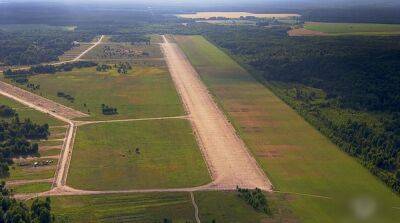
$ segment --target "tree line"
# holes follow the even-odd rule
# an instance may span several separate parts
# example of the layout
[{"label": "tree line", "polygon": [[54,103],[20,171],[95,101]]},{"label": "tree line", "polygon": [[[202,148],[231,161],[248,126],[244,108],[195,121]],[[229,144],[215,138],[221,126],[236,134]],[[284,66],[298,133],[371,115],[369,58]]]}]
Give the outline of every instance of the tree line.
[{"label": "tree line", "polygon": [[95,35],[87,32],[70,32],[72,31],[45,29],[39,30],[33,29],[23,30],[14,30],[0,29],[0,45],[2,46],[0,49],[0,61],[5,65],[13,66],[16,65],[30,65],[44,63],[42,62],[58,61],[58,57],[68,50],[72,48],[74,41],[89,41],[95,37]]},{"label": "tree line", "polygon": [[53,74],[57,72],[63,72],[70,71],[74,68],[80,68],[97,66],[97,63],[89,61],[77,61],[79,62],[63,63],[65,64],[55,65],[42,65],[32,66],[28,69],[18,69],[14,70],[10,69],[5,70],[3,73],[6,78],[11,78],[22,77],[31,75],[42,74]]}]

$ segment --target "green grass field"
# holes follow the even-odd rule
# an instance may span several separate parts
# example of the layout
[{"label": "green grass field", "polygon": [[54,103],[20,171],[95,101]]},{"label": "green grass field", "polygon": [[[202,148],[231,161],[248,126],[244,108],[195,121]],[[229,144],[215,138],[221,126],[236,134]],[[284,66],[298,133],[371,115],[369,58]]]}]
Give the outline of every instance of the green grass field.
[{"label": "green grass field", "polygon": [[[165,68],[146,67],[134,67],[126,74],[118,74],[114,69],[106,72],[97,72],[95,68],[74,69],[73,71],[54,74],[43,74],[30,77],[30,82],[36,84],[40,85],[40,90],[33,92],[65,105],[90,114],[90,119],[114,119],[137,118],[151,117],[176,116],[184,114],[179,98],[168,72]],[[114,107],[118,109],[118,115],[103,115],[101,109],[102,104]],[[73,103],[61,97],[56,96],[58,92],[63,92],[74,97],[75,101]]]},{"label": "green grass field", "polygon": [[50,190],[52,184],[47,182],[44,182],[40,183],[34,183],[21,185],[15,186],[11,186],[11,188],[15,194],[20,193],[38,193]]},{"label": "green grass field", "polygon": [[199,216],[202,222],[211,222],[215,219],[215,222],[243,223],[276,222],[283,222],[287,223],[291,222],[295,222],[291,213],[286,206],[288,202],[284,202],[283,199],[278,196],[267,196],[268,203],[273,214],[270,216],[264,213],[255,210],[242,199],[238,197],[236,192],[218,192],[214,191],[212,192],[198,192],[194,193],[196,202],[199,209]]},{"label": "green grass field", "polygon": [[187,193],[169,193],[159,194],[126,194],[104,195],[82,196],[66,196],[52,197],[52,213],[54,213],[58,222],[73,223],[78,223],[111,222],[109,223],[126,222],[149,223],[162,222],[166,219],[172,220],[173,223],[195,223],[194,210],[190,200],[190,195]]},{"label": "green grass field", "polygon": [[[112,190],[146,188],[172,188],[197,186],[205,184],[211,181],[208,171],[189,124],[188,120],[159,120],[155,121],[145,121],[110,123],[87,125],[79,128],[76,139],[67,184],[75,188],[94,190]],[[139,148],[139,154],[135,151]]]},{"label": "green grass field", "polygon": [[[373,176],[354,159],[344,153],[299,116],[296,112],[279,99],[269,90],[258,82],[227,55],[200,36],[181,36],[176,39],[211,91],[220,105],[224,110],[255,157],[274,185],[276,190],[289,193],[299,193],[307,195],[292,194],[289,203],[295,215],[301,222],[327,222],[356,221],[357,205],[363,201],[375,208],[368,216],[369,222],[396,222],[395,218],[400,220],[400,210],[394,207],[400,207],[400,198],[394,194],[381,182]],[[308,196],[315,195],[326,196],[327,198]]]},{"label": "green grass field", "polygon": [[330,23],[312,22],[304,24],[304,28],[310,30],[315,31],[322,32],[333,35],[400,35],[400,24],[380,24],[358,23]]},{"label": "green grass field", "polygon": [[[51,197],[53,212],[58,220],[62,222],[132,222],[138,222],[142,223],[151,222],[162,222],[166,218],[173,222],[190,223],[194,223],[194,209],[190,199],[189,193],[147,193],[145,194],[125,194],[103,195],[79,196],[67,196]],[[194,195],[196,203],[199,209],[199,215],[201,222],[210,223],[215,219],[215,222],[244,223],[250,223],[263,222],[267,223],[284,222],[295,222],[289,210],[281,205],[279,196],[268,197],[269,204],[274,214],[271,216],[256,211],[247,204],[233,192],[195,192]]]},{"label": "green grass field", "polygon": [[33,167],[33,161],[28,161],[29,165],[27,166],[20,166],[16,164],[13,164],[10,168],[10,176],[5,180],[28,180],[41,179],[45,179],[52,178],[54,175],[56,168],[57,160],[54,160],[54,163],[50,165],[46,166],[37,167]]}]

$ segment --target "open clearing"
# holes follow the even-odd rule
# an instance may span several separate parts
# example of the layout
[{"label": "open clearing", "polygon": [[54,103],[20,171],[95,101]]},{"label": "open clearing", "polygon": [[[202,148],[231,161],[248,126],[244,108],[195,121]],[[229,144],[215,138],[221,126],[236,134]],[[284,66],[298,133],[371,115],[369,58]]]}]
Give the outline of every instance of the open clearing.
[{"label": "open clearing", "polygon": [[234,189],[238,186],[248,188],[253,188],[257,187],[266,190],[271,190],[271,185],[266,177],[259,168],[256,162],[248,152],[246,147],[236,133],[231,125],[215,103],[204,85],[199,78],[197,73],[176,44],[168,41],[164,36],[164,43],[162,44],[168,66],[173,80],[185,106],[191,117],[192,125],[195,130],[203,152],[213,177],[213,187],[223,189]]},{"label": "open clearing", "polygon": [[296,29],[289,31],[289,34],[294,35],[354,35],[400,35],[400,24],[380,24],[358,23],[332,23],[312,22],[308,22],[304,24],[304,29]]},{"label": "open clearing", "polygon": [[[79,127],[76,139],[67,184],[75,188],[90,190],[120,190],[144,188],[171,188],[199,186],[211,182],[208,171],[194,137],[188,120],[154,120],[152,121],[144,121],[109,123],[92,124]],[[139,148],[138,153],[135,148]]]},{"label": "open clearing", "polygon": [[[373,222],[396,222],[395,218],[400,220],[400,211],[394,208],[400,206],[400,198],[394,194],[382,183],[373,176],[355,160],[344,153],[305,121],[300,116],[265,87],[258,82],[227,55],[200,36],[177,36],[175,38],[234,125],[238,132],[274,185],[276,190],[288,193],[292,195],[289,201],[295,215],[303,222],[337,222],[345,218],[354,221],[354,209],[348,207],[353,203],[365,200],[377,208],[369,216]],[[319,195],[322,197],[308,196],[310,195]]]},{"label": "open clearing", "polygon": [[177,15],[178,17],[196,19],[208,19],[212,17],[216,17],[233,18],[231,19],[249,16],[253,17],[262,18],[277,18],[282,19],[287,18],[298,17],[301,15],[297,14],[259,14],[244,12],[197,12],[194,14],[181,14]]},{"label": "open clearing", "polygon": [[[96,68],[89,68],[75,69],[69,72],[62,72],[54,74],[46,74],[36,75],[29,78],[29,82],[41,86],[40,89],[34,92],[52,100],[91,115],[84,119],[118,119],[175,116],[184,115],[184,112],[167,70],[163,68],[135,66],[133,70],[129,70],[127,74],[120,74],[114,69],[103,72],[96,71]],[[118,115],[102,115],[101,104],[103,104],[114,107],[118,109]],[[61,97],[56,96],[58,92],[63,92],[76,98],[73,103]]]}]

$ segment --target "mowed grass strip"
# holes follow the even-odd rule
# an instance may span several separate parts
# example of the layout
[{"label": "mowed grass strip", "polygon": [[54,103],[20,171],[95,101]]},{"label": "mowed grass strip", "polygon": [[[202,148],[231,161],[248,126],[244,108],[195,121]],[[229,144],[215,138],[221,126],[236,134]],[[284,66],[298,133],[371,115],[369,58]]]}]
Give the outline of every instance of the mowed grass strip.
[{"label": "mowed grass strip", "polygon": [[91,190],[112,190],[135,189],[166,188],[192,187],[202,185],[211,181],[207,168],[196,142],[190,126],[188,120],[156,120],[154,121],[145,121],[110,123],[95,124],[79,127],[75,143],[67,184],[75,188]]},{"label": "mowed grass strip", "polygon": [[[95,67],[91,68],[75,69],[69,72],[62,72],[54,74],[45,74],[33,76],[29,78],[30,82],[36,85],[40,85],[40,89],[34,92],[52,100],[81,111],[91,115],[88,119],[95,119],[99,120],[112,119],[141,118],[152,117],[175,116],[183,115],[184,113],[180,100],[168,72],[165,68],[146,67],[134,66],[133,70],[129,70],[127,74],[119,74],[115,69],[104,72],[98,72]],[[102,115],[102,104],[118,109],[118,115]],[[75,100],[71,102],[62,97],[57,97],[58,91],[72,96]]]},{"label": "mowed grass strip", "polygon": [[124,194],[102,195],[80,196],[67,196],[51,197],[52,207],[52,213],[55,214],[57,222],[76,223],[82,223],[107,222],[111,223],[122,222],[152,223],[157,222],[164,222],[164,219],[168,219],[175,223],[195,223],[194,210],[188,193],[149,193],[144,194]]},{"label": "mowed grass strip", "polygon": [[[176,36],[175,38],[215,97],[217,101],[224,110],[255,157],[274,185],[276,190],[304,194],[300,195],[294,194],[290,201],[290,205],[300,220],[306,222],[337,222],[346,218],[354,221],[354,205],[364,201],[374,207],[369,219],[381,222],[396,222],[395,218],[400,220],[400,211],[392,207],[400,207],[400,198],[391,192],[385,185],[372,175],[354,159],[343,152],[304,120],[292,109],[279,99],[269,90],[257,81],[227,55],[200,36]],[[320,198],[306,195],[324,195],[328,198]]]},{"label": "mowed grass strip", "polygon": [[321,32],[333,35],[400,35],[400,24],[381,24],[359,23],[334,23],[312,22],[304,24],[304,28],[309,30]]}]

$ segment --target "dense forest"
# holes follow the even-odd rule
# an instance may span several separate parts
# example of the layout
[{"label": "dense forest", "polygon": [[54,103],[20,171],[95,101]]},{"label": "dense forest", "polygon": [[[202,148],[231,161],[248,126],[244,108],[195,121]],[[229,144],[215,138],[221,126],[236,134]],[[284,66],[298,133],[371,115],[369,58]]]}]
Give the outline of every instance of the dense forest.
[{"label": "dense forest", "polygon": [[9,173],[9,169],[8,165],[12,163],[12,158],[23,156],[36,155],[38,154],[38,144],[30,141],[31,140],[47,139],[49,135],[49,127],[47,124],[41,125],[35,124],[29,119],[22,121],[19,118],[18,114],[13,109],[9,107],[4,105],[0,105],[0,119],[2,119],[0,122],[0,178],[7,177]]},{"label": "dense forest", "polygon": [[[267,85],[279,96],[293,107],[309,121],[345,151],[361,160],[361,162],[396,191],[400,193],[400,37],[370,37],[366,36],[342,37],[288,37],[285,28],[259,29],[252,27],[202,26],[202,32],[207,38],[219,46],[228,50],[237,61],[249,69],[256,77]],[[364,118],[359,118],[361,113]]]},{"label": "dense forest", "polygon": [[0,45],[2,46],[0,49],[0,65],[23,65],[38,64],[43,62],[58,61],[58,56],[62,55],[65,51],[71,49],[73,45],[73,41],[89,41],[96,36],[88,32],[71,31],[61,28],[56,29],[44,28],[37,28],[21,27],[21,29],[16,29],[2,28],[0,25]]}]

